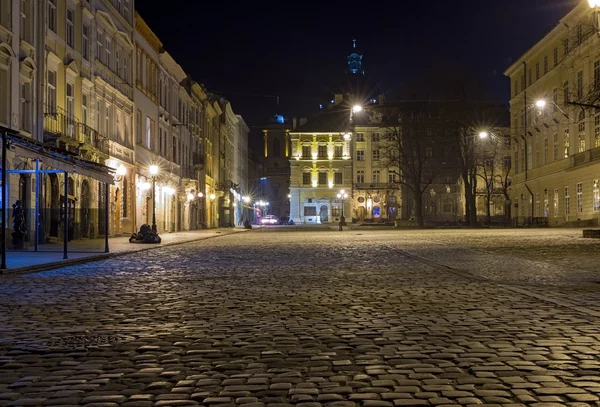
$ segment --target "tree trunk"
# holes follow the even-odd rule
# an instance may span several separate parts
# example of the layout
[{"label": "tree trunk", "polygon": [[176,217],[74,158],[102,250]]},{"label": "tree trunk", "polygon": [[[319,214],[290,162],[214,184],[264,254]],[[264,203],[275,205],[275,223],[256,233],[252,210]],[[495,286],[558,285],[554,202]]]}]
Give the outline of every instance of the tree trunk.
[{"label": "tree trunk", "polygon": [[416,192],[415,195],[415,211],[419,227],[422,228],[424,227],[424,221],[423,204],[423,200],[422,193],[420,192]]},{"label": "tree trunk", "polygon": [[491,214],[490,207],[491,195],[488,194],[487,196],[486,207],[486,216],[487,224],[490,225],[491,223]]}]

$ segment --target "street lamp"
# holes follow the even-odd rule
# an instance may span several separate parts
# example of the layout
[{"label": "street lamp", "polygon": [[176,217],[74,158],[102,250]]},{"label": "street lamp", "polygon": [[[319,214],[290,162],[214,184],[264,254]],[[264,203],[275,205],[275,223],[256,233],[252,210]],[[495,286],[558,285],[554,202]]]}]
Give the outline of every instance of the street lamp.
[{"label": "street lamp", "polygon": [[341,211],[341,217],[344,218],[344,199],[348,198],[348,196],[346,192],[345,194],[345,190],[341,190],[340,193],[337,194],[337,198],[342,200],[341,201],[342,208]]},{"label": "street lamp", "polygon": [[362,106],[358,105],[354,105],[352,108],[352,112],[354,113],[358,113],[362,111],[363,110]]},{"label": "street lamp", "polygon": [[480,139],[485,139],[489,137],[489,133],[486,131],[481,131],[479,134]]},{"label": "street lamp", "polygon": [[156,209],[155,184],[156,176],[158,175],[159,171],[159,167],[156,165],[152,165],[149,167],[149,171],[152,177],[152,199],[153,203],[152,226],[152,232],[156,234],[157,233],[156,216]]}]

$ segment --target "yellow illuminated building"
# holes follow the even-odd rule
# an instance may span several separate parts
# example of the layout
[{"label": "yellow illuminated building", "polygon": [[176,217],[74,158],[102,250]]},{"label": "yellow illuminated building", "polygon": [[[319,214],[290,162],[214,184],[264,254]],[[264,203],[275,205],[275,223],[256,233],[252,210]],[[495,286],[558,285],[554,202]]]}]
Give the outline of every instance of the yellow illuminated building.
[{"label": "yellow illuminated building", "polygon": [[591,13],[587,0],[583,0],[560,21],[552,30],[514,62],[504,73],[510,78],[511,98],[512,172],[512,186],[510,190],[513,218],[520,225],[531,222],[531,218],[545,218],[550,226],[583,226],[589,224],[597,224],[600,207],[600,110],[589,105],[598,104],[595,96],[600,88],[600,37],[596,33],[594,23],[595,13]]}]

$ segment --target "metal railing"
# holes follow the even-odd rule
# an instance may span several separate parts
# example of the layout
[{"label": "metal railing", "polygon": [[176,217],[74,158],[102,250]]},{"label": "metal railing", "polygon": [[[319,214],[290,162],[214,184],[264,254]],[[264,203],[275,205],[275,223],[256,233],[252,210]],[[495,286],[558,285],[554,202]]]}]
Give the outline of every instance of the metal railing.
[{"label": "metal railing", "polygon": [[401,183],[395,182],[392,182],[388,183],[359,183],[355,184],[355,188],[358,189],[382,189],[399,188],[400,184]]},{"label": "metal railing", "polygon": [[85,149],[86,145],[92,147],[107,155],[108,153],[108,142],[107,138],[94,129],[78,121],[77,119],[60,108],[52,106],[45,106],[44,121],[44,137],[45,141],[53,141],[61,137],[65,137],[79,143],[81,148]]}]

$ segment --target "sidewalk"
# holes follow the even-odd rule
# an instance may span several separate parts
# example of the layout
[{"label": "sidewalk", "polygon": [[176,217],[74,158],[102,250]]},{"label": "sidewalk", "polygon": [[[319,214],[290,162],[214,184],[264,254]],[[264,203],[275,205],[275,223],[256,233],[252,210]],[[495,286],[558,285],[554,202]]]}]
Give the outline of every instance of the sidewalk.
[{"label": "sidewalk", "polygon": [[202,240],[246,231],[242,228],[220,228],[168,233],[161,233],[160,236],[162,240],[162,244],[141,244],[129,243],[129,236],[109,238],[109,253],[104,253],[104,239],[73,241],[68,243],[68,260],[63,259],[63,243],[39,245],[38,252],[31,251],[7,251],[7,268],[4,273],[17,273],[49,269],[122,255],[156,248]]}]

